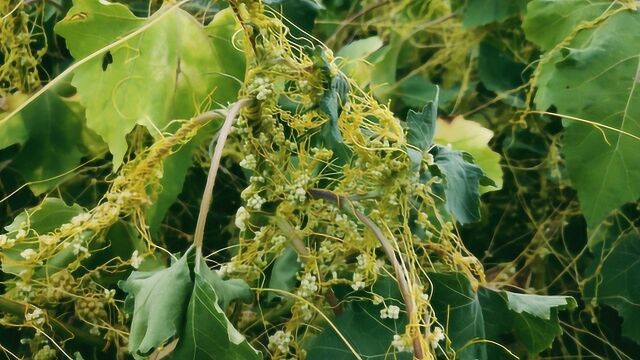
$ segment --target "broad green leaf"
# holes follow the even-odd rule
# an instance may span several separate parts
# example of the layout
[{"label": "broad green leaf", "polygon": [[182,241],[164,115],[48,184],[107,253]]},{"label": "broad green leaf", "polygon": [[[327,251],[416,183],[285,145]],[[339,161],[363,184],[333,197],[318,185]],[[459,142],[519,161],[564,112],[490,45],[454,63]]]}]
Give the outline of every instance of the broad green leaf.
[{"label": "broad green leaf", "polygon": [[559,43],[575,30],[575,28],[582,23],[595,19],[602,14],[609,8],[611,8],[612,2],[607,0],[532,0],[527,7],[527,13],[523,22],[523,28],[528,39],[542,48],[542,50],[549,50]]},{"label": "broad green leaf", "polygon": [[[22,176],[25,181],[30,182],[29,187],[35,195],[39,195],[55,187],[69,176],[63,176],[79,164],[84,153],[81,135],[84,121],[68,106],[67,102],[51,91],[34,99],[18,114],[4,119],[0,113],[0,150],[15,144],[21,145],[20,150],[12,160],[11,166]],[[25,95],[16,94],[8,97],[8,108],[10,112],[26,99]]]},{"label": "broad green leaf", "polygon": [[640,321],[640,260],[640,236],[636,233],[631,233],[613,241],[601,242],[596,246],[594,253],[594,262],[587,271],[587,281],[584,286],[583,291],[584,301],[593,305],[607,305],[613,307],[623,319],[622,328],[622,334],[640,345],[640,329],[638,325]]},{"label": "broad green leaf", "polygon": [[[286,291],[291,291],[295,287],[297,280],[296,276],[300,268],[300,264],[298,261],[298,253],[290,246],[285,248],[281,256],[278,256],[274,261],[269,280],[269,288],[278,289]],[[269,292],[266,299],[271,300],[280,296],[273,292]]]},{"label": "broad green leaf", "polygon": [[[193,153],[199,144],[209,139],[211,132],[219,126],[219,122],[212,122],[199,132],[197,136],[172,154],[163,163],[163,177],[161,181],[162,190],[147,212],[147,216],[151,232],[156,233],[159,229],[160,224],[170,207],[181,193],[188,170],[191,166]],[[232,43],[232,38],[239,27],[230,8],[219,12],[205,28],[205,30],[217,52],[225,55],[217,57],[217,60],[227,76],[233,77],[239,81],[235,83],[226,83],[225,94],[231,95],[224,101],[231,101],[239,89],[240,83],[244,79],[245,67],[245,57]]]},{"label": "broad green leaf", "polygon": [[[43,235],[55,230],[63,224],[67,223],[75,216],[79,214],[84,210],[76,204],[68,205],[61,199],[52,197],[44,199],[42,203],[33,208],[25,210],[15,217],[9,225],[5,226],[6,234],[9,238],[15,238],[19,230],[31,229],[27,236],[30,240],[22,242],[16,242],[15,246],[0,252],[0,258],[2,261],[2,272],[18,275],[25,267],[20,263],[24,260],[20,254],[25,249],[30,248],[37,249],[39,245],[38,241],[35,239],[36,235]],[[49,259],[46,266],[49,266],[49,262],[56,259]],[[36,279],[40,276],[34,276]]]},{"label": "broad green leaf", "polygon": [[225,70],[220,61],[228,47],[218,49],[209,38],[207,32],[191,15],[175,7],[147,19],[135,17],[126,7],[96,0],[76,0],[73,7],[62,21],[56,25],[56,31],[65,38],[68,47],[77,60],[124,35],[147,25],[141,34],[81,66],[75,71],[72,83],[78,90],[82,104],[86,107],[87,125],[105,140],[113,156],[114,170],[119,167],[127,150],[126,136],[136,124],[146,126],[152,135],[159,137],[171,120],[188,118],[207,108],[209,103],[217,105],[235,98],[238,87],[237,81],[225,75]]},{"label": "broad green leaf", "polygon": [[473,290],[469,281],[463,273],[433,273],[428,275],[433,287],[430,301],[439,320],[451,341],[453,349],[458,350],[464,348],[464,350],[457,352],[457,358],[462,360],[487,359],[486,346],[482,344],[467,346],[471,340],[485,339],[485,320],[482,307],[479,301],[478,294]]},{"label": "broad green leaf", "polygon": [[350,149],[345,145],[338,124],[338,120],[343,104],[347,101],[347,96],[350,90],[347,80],[343,74],[332,75],[326,53],[321,49],[317,49],[315,56],[315,65],[321,70],[324,75],[324,84],[326,88],[319,101],[318,108],[323,112],[328,115],[329,121],[321,126],[319,135],[321,143],[334,152],[334,156],[338,159],[338,164],[343,164],[349,161],[351,153]]},{"label": "broad green leaf", "polygon": [[566,296],[545,296],[526,294],[521,294],[504,291],[509,309],[518,314],[526,313],[545,320],[549,320],[551,317],[551,309],[563,307],[573,308],[577,306],[575,301],[573,298]]},{"label": "broad green leaf", "polygon": [[456,218],[461,224],[466,224],[480,220],[480,184],[485,185],[486,178],[481,168],[474,164],[470,156],[460,151],[450,149],[449,147],[437,146],[434,161],[440,171],[444,176],[443,182],[445,197],[445,206],[448,212]]},{"label": "broad green leaf", "polygon": [[432,99],[428,100],[420,112],[409,110],[406,120],[407,124],[407,133],[406,140],[411,147],[407,146],[407,152],[412,164],[412,169],[419,170],[423,155],[428,152],[433,142],[434,135],[436,131],[436,127],[438,103],[438,90],[436,86],[436,91]]},{"label": "broad green leaf", "polygon": [[[555,106],[560,114],[587,120],[626,132],[640,137],[640,88],[639,84],[640,52],[637,45],[640,41],[640,12],[625,11],[612,16],[593,29],[580,31],[575,39],[561,51],[554,54],[549,62],[543,66],[538,84],[538,91],[535,101],[540,111]],[[584,215],[590,228],[594,228],[614,209],[626,203],[637,200],[640,196],[640,169],[637,165],[640,161],[640,140],[613,130],[597,129],[583,122],[565,120],[566,133],[563,151],[570,180],[577,191]],[[584,8],[589,5],[581,3]]]},{"label": "broad green leaf", "polygon": [[362,88],[369,84],[372,69],[372,65],[367,59],[369,56],[382,47],[383,43],[381,39],[377,36],[373,36],[371,37],[354,41],[346,45],[337,52],[336,56],[338,59],[338,63],[342,71],[349,77],[358,83]]},{"label": "broad green leaf", "polygon": [[[342,313],[334,319],[334,324],[340,332],[363,359],[369,360],[378,359],[390,359],[409,360],[413,356],[408,352],[397,352],[391,344],[395,334],[403,335],[407,317],[402,314],[398,320],[380,318],[380,312],[384,305],[374,306],[370,301],[348,302]],[[353,360],[354,356],[347,346],[331,327],[327,326],[309,345],[307,360]],[[402,306],[396,284],[388,278],[382,278],[374,285],[374,291],[385,298],[388,305]]]},{"label": "broad green leaf", "polygon": [[381,48],[371,55],[370,59],[374,66],[371,73],[371,83],[370,85],[375,96],[383,102],[388,100],[392,90],[394,90],[396,83],[396,74],[398,62],[398,58],[404,41],[400,34],[393,31],[389,44]]},{"label": "broad green leaf", "polygon": [[513,334],[530,354],[536,354],[550,347],[554,339],[562,333],[558,318],[558,310],[571,309],[577,305],[573,298],[565,296],[547,296],[518,294],[502,290],[495,290],[484,287],[474,291],[463,273],[434,273],[429,275],[433,285],[433,291],[431,301],[441,324],[447,324],[447,333],[460,359],[494,359],[503,353],[481,342],[467,347],[472,340],[490,340],[504,343],[503,335]]},{"label": "broad green leaf", "polygon": [[313,29],[315,19],[319,12],[323,8],[318,2],[311,0],[266,0],[263,2],[282,14],[285,19],[285,25],[287,25],[293,36],[290,40],[296,42],[295,38],[310,34]]},{"label": "broad green leaf", "polygon": [[126,281],[119,282],[119,287],[128,294],[124,305],[133,316],[130,328],[129,345],[129,351],[137,359],[142,359],[153,350],[167,342],[171,338],[179,334],[183,327],[185,312],[193,285],[187,260],[188,252],[168,268],[159,271],[149,272],[133,272]]},{"label": "broad green leaf", "polygon": [[527,7],[527,0],[469,0],[463,16],[463,25],[468,28],[480,26],[496,22],[501,22],[509,18],[519,14]]},{"label": "broad green leaf", "polygon": [[466,152],[472,155],[475,163],[482,169],[486,176],[490,178],[497,185],[494,187],[481,187],[481,192],[496,190],[502,188],[503,176],[503,172],[500,163],[500,155],[492,150],[488,144],[494,133],[490,130],[483,127],[476,122],[467,120],[459,116],[450,121],[438,119],[434,140],[438,144],[451,144],[452,148]]},{"label": "broad green leaf", "polygon": [[[524,83],[523,77],[526,66],[524,64],[517,62],[505,51],[491,42],[485,40],[479,45],[477,69],[481,81],[486,88],[497,93],[503,93],[519,87]],[[510,95],[506,100],[508,104],[516,106],[522,106],[523,101],[515,95]]]},{"label": "broad green leaf", "polygon": [[229,302],[239,298],[250,298],[251,294],[247,284],[239,280],[232,280],[222,281],[217,274],[210,270],[203,260],[199,271],[195,271],[195,279],[192,292],[186,313],[186,320],[176,349],[169,357],[169,359],[183,360],[192,359],[215,360],[240,360],[261,359],[262,357],[233,326],[226,317],[224,309]]}]

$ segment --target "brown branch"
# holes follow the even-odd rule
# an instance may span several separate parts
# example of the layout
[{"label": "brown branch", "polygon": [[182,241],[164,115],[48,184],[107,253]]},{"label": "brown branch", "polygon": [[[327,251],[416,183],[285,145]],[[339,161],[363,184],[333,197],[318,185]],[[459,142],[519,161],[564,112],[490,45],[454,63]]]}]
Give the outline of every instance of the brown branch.
[{"label": "brown branch", "polygon": [[195,271],[199,270],[202,254],[202,246],[207,215],[211,204],[214,186],[222,155],[222,151],[226,142],[226,140],[231,130],[232,125],[241,109],[251,100],[247,99],[240,99],[230,109],[220,130],[208,173],[207,180],[201,202],[194,234],[194,244],[196,251]]}]

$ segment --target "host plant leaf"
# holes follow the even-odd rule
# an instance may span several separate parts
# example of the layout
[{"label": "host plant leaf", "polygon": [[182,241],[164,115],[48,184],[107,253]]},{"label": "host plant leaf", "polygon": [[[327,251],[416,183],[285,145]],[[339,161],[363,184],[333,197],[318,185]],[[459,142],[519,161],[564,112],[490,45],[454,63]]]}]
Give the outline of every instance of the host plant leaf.
[{"label": "host plant leaf", "polygon": [[233,279],[224,281],[214,272],[208,268],[204,261],[200,265],[200,270],[195,272],[194,286],[186,312],[186,321],[176,348],[169,358],[179,360],[195,359],[212,360],[240,360],[261,359],[262,357],[233,326],[226,317],[224,309],[230,302],[240,298],[251,299],[251,295],[248,285],[242,281]]},{"label": "host plant leaf", "polygon": [[489,142],[495,133],[474,121],[467,120],[459,116],[450,121],[447,121],[439,118],[437,123],[434,142],[441,144],[451,144],[452,148],[466,152],[472,155],[476,164],[482,169],[486,176],[490,178],[497,186],[491,188],[482,187],[483,192],[487,191],[500,189],[502,185],[503,172],[500,163],[500,155],[492,150],[489,146]]},{"label": "host plant leaf", "polygon": [[[53,188],[67,178],[65,174],[80,164],[81,159],[85,153],[81,136],[83,125],[83,119],[69,106],[67,102],[53,92],[48,92],[31,101],[22,111],[11,117],[3,118],[0,114],[0,150],[15,144],[22,146],[17,155],[13,158],[11,167],[19,172],[25,181],[30,182],[29,186],[35,195],[39,195]],[[25,95],[16,94],[8,97],[9,109],[17,107],[18,103],[27,100]]]},{"label": "host plant leaf", "polygon": [[[640,137],[640,51],[637,45],[640,41],[640,13],[629,10],[621,12],[609,17],[597,27],[580,31],[567,47],[552,54],[552,59],[542,67],[536,99],[536,106],[543,111],[555,106],[560,114],[595,122]],[[590,228],[597,226],[611,211],[627,202],[634,201],[640,197],[640,169],[637,165],[640,161],[640,140],[630,135],[607,129],[598,129],[589,124],[572,120],[565,120],[566,133],[563,151],[569,176],[573,185],[577,190],[583,213]],[[592,5],[586,2],[558,1],[558,5],[568,2],[585,8]],[[528,15],[540,19],[541,15],[531,10]],[[528,34],[536,34],[537,28],[530,28]]]},{"label": "host plant leaf", "polygon": [[118,169],[128,148],[126,136],[136,124],[145,126],[154,137],[161,137],[164,130],[171,120],[189,118],[213,105],[224,104],[235,97],[238,86],[236,81],[224,75],[227,70],[222,67],[219,59],[223,56],[214,45],[204,28],[191,16],[178,8],[169,8],[147,19],[136,17],[122,5],[93,0],[75,0],[75,5],[56,27],[56,31],[66,39],[67,45],[76,59],[80,59],[114,41],[119,37],[143,26],[150,25],[141,34],[107,52],[102,56],[91,60],[76,70],[72,83],[78,90],[82,104],[86,107],[87,125],[104,139],[113,155],[114,168]]},{"label": "host plant leaf", "polygon": [[136,359],[142,359],[153,350],[164,344],[174,336],[182,329],[185,312],[189,298],[189,294],[193,285],[187,260],[187,253],[168,268],[159,271],[149,272],[132,272],[128,279],[119,283],[119,287],[128,294],[125,305],[133,316],[130,329],[129,344],[129,350]]}]

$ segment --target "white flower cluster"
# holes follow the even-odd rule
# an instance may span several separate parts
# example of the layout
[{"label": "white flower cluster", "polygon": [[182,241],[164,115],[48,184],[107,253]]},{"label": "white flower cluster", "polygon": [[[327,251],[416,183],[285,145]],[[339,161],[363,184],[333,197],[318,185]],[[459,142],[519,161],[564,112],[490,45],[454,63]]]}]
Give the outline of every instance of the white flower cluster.
[{"label": "white flower cluster", "polygon": [[35,308],[32,312],[27,312],[25,316],[25,320],[28,322],[32,322],[36,325],[41,326],[45,323],[46,319],[46,317],[44,311],[39,308]]},{"label": "white flower cluster", "polygon": [[58,238],[52,235],[45,234],[38,237],[39,241],[42,245],[47,246],[55,245],[58,239]]},{"label": "white flower cluster", "polygon": [[13,247],[15,244],[15,239],[11,238],[9,238],[6,234],[2,234],[1,236],[0,234],[0,248],[8,248],[6,249]]},{"label": "white flower cluster", "polygon": [[23,250],[20,254],[21,257],[26,260],[30,260],[36,256],[37,254],[37,253],[34,249],[30,248],[26,248],[28,249]]},{"label": "white flower cluster", "polygon": [[316,277],[310,273],[306,273],[302,279],[299,288],[297,292],[299,296],[304,297],[302,298],[307,298],[311,296],[317,292],[319,288],[316,282]]},{"label": "white flower cluster", "polygon": [[288,193],[286,197],[289,201],[295,202],[302,203],[306,200],[306,190],[305,188],[311,179],[308,175],[304,174],[296,179],[293,183],[286,186],[286,190]]},{"label": "white flower cluster", "polygon": [[364,278],[360,273],[354,272],[351,287],[356,291],[364,288],[366,285],[364,281],[363,282]]},{"label": "white flower cluster", "polygon": [[87,221],[91,219],[91,214],[89,213],[82,213],[73,217],[70,221],[71,224],[75,226],[81,225],[82,224]]},{"label": "white flower cluster", "polygon": [[408,352],[412,351],[412,346],[410,340],[406,337],[395,334],[393,338],[392,345],[398,352]]},{"label": "white flower cluster", "polygon": [[90,255],[89,251],[87,247],[83,246],[81,242],[77,241],[72,244],[73,250],[73,254],[76,255],[81,255],[85,257],[89,257]]},{"label": "white flower cluster", "polygon": [[134,269],[138,269],[141,264],[143,260],[143,257],[139,255],[139,254],[138,250],[134,250],[131,256],[131,261],[130,259],[131,265]]},{"label": "white flower cluster", "polygon": [[272,89],[272,85],[267,78],[261,77],[256,77],[253,81],[249,86],[250,92],[257,92],[256,99],[261,101],[266,100],[268,96],[272,94],[273,90]]},{"label": "white flower cluster", "polygon": [[263,198],[258,194],[254,194],[252,197],[247,200],[247,206],[252,209],[259,210],[260,210],[262,206],[266,201],[267,200]]},{"label": "white flower cluster", "polygon": [[254,155],[252,154],[248,154],[240,161],[239,165],[244,168],[250,170],[255,170],[255,169],[257,165],[257,161]]},{"label": "white flower cluster", "polygon": [[383,319],[388,319],[386,318],[393,319],[398,319],[399,317],[400,309],[398,306],[392,305],[384,309],[380,310],[380,318]]},{"label": "white flower cluster", "polygon": [[271,241],[275,248],[278,248],[287,242],[287,238],[284,235],[280,234],[273,237],[272,237]]},{"label": "white flower cluster", "polygon": [[445,339],[445,336],[442,328],[440,327],[435,327],[433,331],[427,336],[431,344],[434,349],[437,347],[439,342]]},{"label": "white flower cluster", "polygon": [[249,220],[250,216],[249,212],[243,207],[242,206],[237,210],[235,218],[235,225],[239,230],[244,231],[246,230],[246,224],[247,220]]},{"label": "white flower cluster", "polygon": [[282,353],[288,353],[289,345],[293,338],[290,332],[285,332],[279,329],[275,334],[269,337],[269,342],[268,347],[273,350],[277,349]]}]

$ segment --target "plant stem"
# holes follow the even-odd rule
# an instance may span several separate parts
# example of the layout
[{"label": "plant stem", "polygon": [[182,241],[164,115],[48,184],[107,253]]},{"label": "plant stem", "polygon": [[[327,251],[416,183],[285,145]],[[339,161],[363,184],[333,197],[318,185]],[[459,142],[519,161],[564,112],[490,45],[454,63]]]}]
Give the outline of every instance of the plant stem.
[{"label": "plant stem", "polygon": [[223,149],[227,138],[231,130],[232,125],[240,111],[250,100],[248,99],[240,99],[231,107],[220,130],[214,152],[211,161],[204,192],[202,198],[198,215],[197,222],[194,234],[194,244],[196,252],[195,272],[199,271],[202,254],[202,246],[207,215],[211,204],[214,186],[216,177],[220,164]]},{"label": "plant stem", "polygon": [[[350,212],[368,228],[369,228],[380,243],[386,255],[389,259],[393,267],[406,308],[410,325],[413,320],[417,321],[418,317],[408,284],[408,277],[396,256],[395,250],[380,228],[368,217],[354,207],[348,197],[338,195],[330,191],[322,189],[309,189],[308,192],[313,198],[319,198],[334,202],[344,211]],[[419,330],[417,334],[412,334],[413,338],[414,357],[418,359],[423,359],[423,353],[421,344]]]}]

